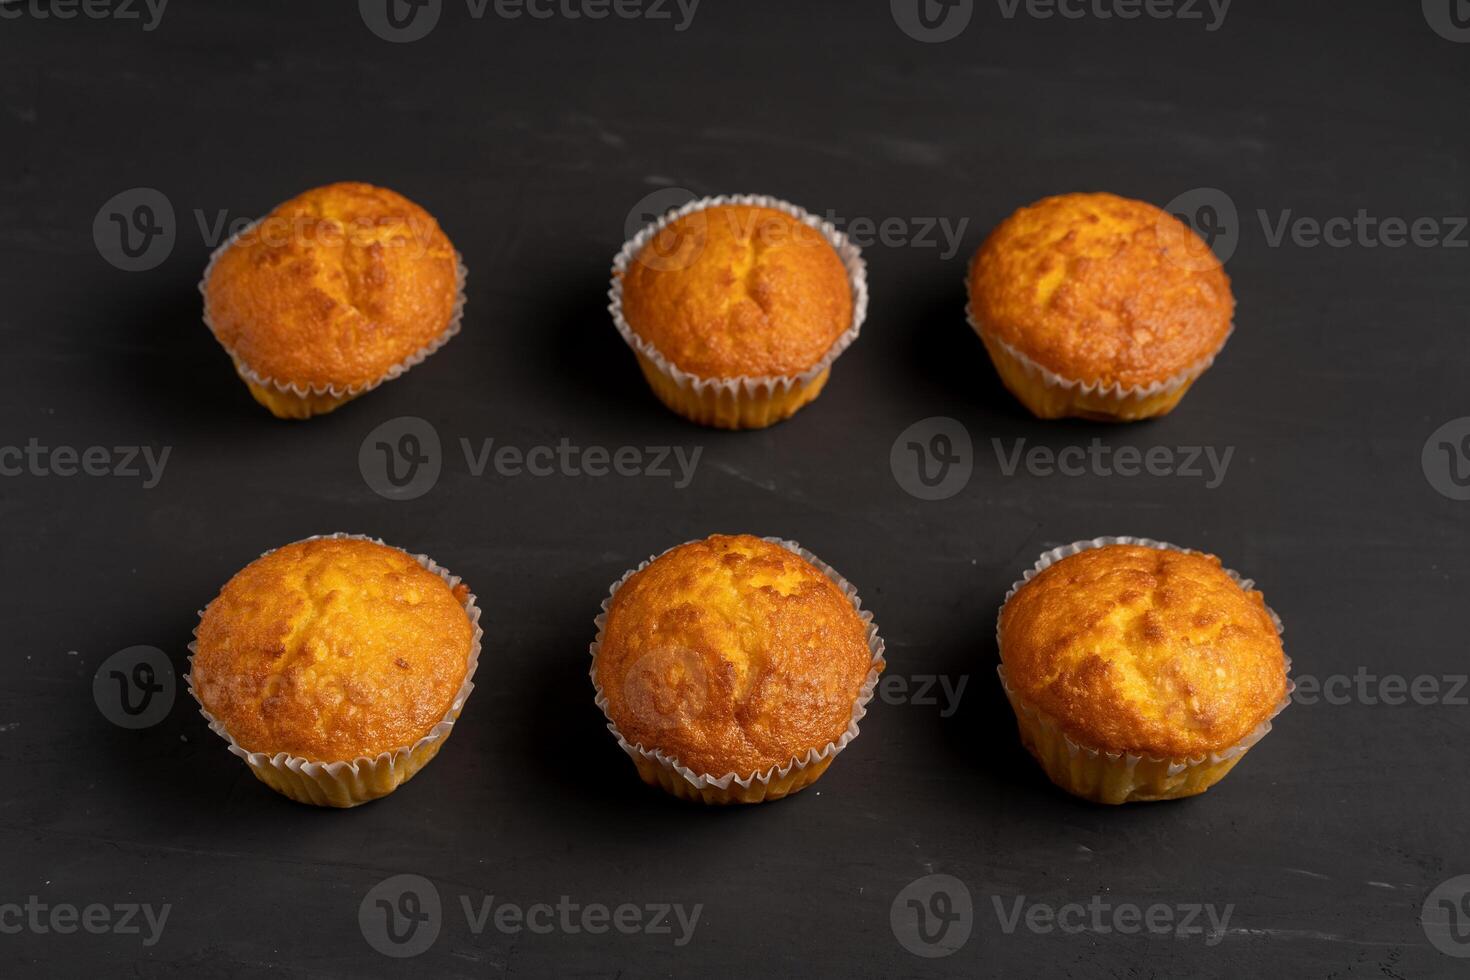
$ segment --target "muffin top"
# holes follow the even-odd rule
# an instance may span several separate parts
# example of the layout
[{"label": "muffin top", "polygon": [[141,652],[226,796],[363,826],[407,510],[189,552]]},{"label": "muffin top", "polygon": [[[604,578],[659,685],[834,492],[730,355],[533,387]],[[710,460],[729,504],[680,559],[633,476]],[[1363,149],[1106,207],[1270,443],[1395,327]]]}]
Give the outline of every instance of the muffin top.
[{"label": "muffin top", "polygon": [[1081,552],[1057,562],[1023,585],[1003,607],[1000,619],[1000,647],[1008,684],[1028,702],[1052,717],[1074,741],[1089,748],[1172,758],[1193,757],[1232,746],[1273,714],[1286,692],[1286,668],[1281,640],[1259,591],[1245,591],[1225,573],[1217,557],[1130,545],[1114,545]]},{"label": "muffin top", "polygon": [[758,537],[716,535],[671,549],[623,583],[612,598],[595,662],[596,680],[606,699],[608,715],[628,743],[665,753],[696,773],[718,777],[733,772],[742,777],[786,764],[843,736],[872,661],[865,620],[828,576],[795,553]]},{"label": "muffin top", "polygon": [[463,607],[469,592],[462,584],[452,590],[442,578],[399,549],[359,539],[318,539],[292,543],[257,560],[235,575],[203,613],[192,668],[193,684],[202,704],[244,750],[269,754],[285,753],[321,762],[346,761],[410,746],[443,720],[466,676],[475,629]]},{"label": "muffin top", "polygon": [[452,321],[459,289],[456,251],[431,214],[393,191],[362,183],[337,183],[311,190],[280,205],[219,255],[204,285],[206,312],[218,339],[237,361],[265,378],[307,387],[364,385],[384,378],[391,369],[440,338]]},{"label": "muffin top", "polygon": [[692,212],[661,228],[623,272],[622,313],[631,329],[677,367],[700,378],[720,378],[797,375],[813,367],[851,325],[854,303],[844,263],[821,232],[783,212],[763,207],[723,205]]},{"label": "muffin top", "polygon": [[972,260],[968,280],[971,310],[985,336],[1000,340],[1065,379],[1092,383],[1146,386],[1184,372],[1217,352],[1229,334],[1235,305],[1227,274],[1207,244],[1178,219],[1151,204],[1104,193],[1052,196],[1014,213],[994,230]]}]

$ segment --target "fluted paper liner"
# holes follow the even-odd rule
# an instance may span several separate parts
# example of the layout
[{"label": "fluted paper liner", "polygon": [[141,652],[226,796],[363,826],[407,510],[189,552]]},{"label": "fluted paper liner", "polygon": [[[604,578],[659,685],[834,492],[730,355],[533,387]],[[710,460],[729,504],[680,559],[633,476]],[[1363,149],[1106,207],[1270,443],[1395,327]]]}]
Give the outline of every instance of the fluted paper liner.
[{"label": "fluted paper liner", "polygon": [[[252,752],[239,745],[222,724],[205,707],[194,686],[192,668],[197,645],[197,625],[194,632],[196,640],[188,645],[190,670],[184,679],[210,729],[225,740],[231,753],[241,758],[261,781],[296,801],[323,806],[350,807],[387,795],[416,773],[433,758],[450,734],[474,686],[472,678],[476,670],[482,644],[481,613],[474,593],[467,594],[462,606],[473,627],[472,640],[465,676],[442,720],[415,743],[371,756],[360,756],[352,760],[323,762],[283,753]],[[440,577],[452,591],[462,580],[424,555],[411,555],[422,567]],[[302,540],[344,539],[361,540],[387,546],[382,540],[366,535],[339,533],[314,536]]]},{"label": "fluted paper liner", "polygon": [[449,321],[444,330],[429,342],[373,380],[349,385],[309,385],[268,377],[250,367],[221,339],[209,314],[206,287],[219,257],[239,240],[254,232],[266,218],[260,218],[232,235],[212,252],[197,288],[204,299],[203,321],[217,341],[230,357],[239,375],[245,382],[299,399],[329,398],[341,403],[364,394],[389,381],[396,379],[434,354],[460,332],[467,298],[465,289],[468,273],[461,254],[455,250],[456,278],[456,296]]},{"label": "fluted paper liner", "polygon": [[1028,377],[1038,381],[1048,390],[1078,394],[1114,404],[1121,410],[1146,400],[1174,394],[1189,386],[1211,367],[1233,333],[1233,323],[1214,351],[1205,357],[1168,378],[1145,385],[1125,385],[1120,382],[1089,381],[1065,377],[1047,368],[1015,347],[987,331],[971,303],[967,302],[965,309],[966,321],[987,346],[993,344],[1017,364]]},{"label": "fluted paper liner", "polygon": [[[1076,742],[1054,718],[1027,701],[1007,681],[1002,650],[997,672],[1024,735],[1030,735],[1034,744],[1026,745],[1054,781],[1069,791],[1101,803],[1170,798],[1201,792],[1227,773],[1246,752],[1272,730],[1272,720],[1289,705],[1295,686],[1288,675],[1284,695],[1271,714],[1242,739],[1227,748],[1192,757],[1173,758],[1098,749]],[[1113,545],[1132,545],[1184,553],[1201,552],[1152,539],[1127,536],[1109,536],[1076,542],[1047,551],[1008,591],[1001,608],[1035,576],[1058,561],[1080,552]],[[1245,591],[1253,590],[1255,582],[1226,567],[1225,574]],[[1285,633],[1279,616],[1268,606],[1267,612],[1279,636]],[[1284,656],[1284,668],[1289,675],[1292,660]],[[998,648],[1001,642],[999,613],[996,632]]]},{"label": "fluted paper liner", "polygon": [[644,779],[679,797],[708,803],[755,802],[778,799],[811,784],[840,752],[859,735],[859,725],[874,694],[884,663],[884,644],[870,611],[864,611],[857,590],[829,565],[794,541],[767,536],[764,540],[780,545],[815,566],[837,586],[866,625],[866,638],[871,657],[870,668],[856,697],[848,726],[839,738],[794,757],[785,764],[745,775],[729,772],[719,776],[695,772],[664,752],[627,741],[608,712],[608,701],[597,678],[597,659],[613,597],[628,580],[674,548],[646,560],[614,582],[594,622],[598,631],[589,649],[592,660],[589,671],[595,692],[595,702],[607,720],[607,727],[638,768]]},{"label": "fluted paper liner", "polygon": [[[735,427],[769,424],[794,412],[805,400],[783,411],[778,407],[794,400],[809,385],[822,380],[837,358],[856,340],[867,313],[868,295],[865,264],[858,246],[831,223],[794,204],[768,195],[718,195],[693,201],[664,215],[624,244],[613,260],[608,310],[621,337],[656,374],[662,385],[649,378],[657,394],[667,402],[682,394],[695,403],[710,396],[726,399],[735,418],[753,403],[774,402],[777,409],[771,417]],[[623,276],[628,267],[665,226],[689,214],[724,205],[753,206],[781,211],[818,231],[839,256],[846,270],[852,295],[852,321],[815,365],[796,375],[740,376],[725,378],[705,378],[680,369],[633,330],[622,314]],[[726,424],[711,418],[695,418],[707,424]],[[815,398],[816,390],[806,393]]]}]

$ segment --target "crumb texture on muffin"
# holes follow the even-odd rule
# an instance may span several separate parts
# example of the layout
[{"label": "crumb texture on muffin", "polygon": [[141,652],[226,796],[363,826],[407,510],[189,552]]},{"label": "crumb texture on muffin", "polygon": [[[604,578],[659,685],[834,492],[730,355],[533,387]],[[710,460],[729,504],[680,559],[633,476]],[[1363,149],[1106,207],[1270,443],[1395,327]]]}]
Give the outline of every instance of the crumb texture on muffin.
[{"label": "crumb texture on muffin", "polygon": [[359,387],[381,380],[391,369],[437,340],[451,324],[458,297],[458,258],[447,236],[427,211],[391,190],[360,183],[338,183],[310,190],[279,206],[219,255],[205,284],[206,311],[217,338],[241,365],[269,379],[305,387]]},{"label": "crumb texture on muffin", "polygon": [[1027,701],[1052,717],[1074,741],[1088,748],[1174,758],[1194,757],[1233,746],[1274,713],[1287,690],[1283,645],[1260,592],[1244,590],[1228,576],[1215,556],[1130,545],[1114,545],[1075,553],[1044,570],[1019,589],[1002,610],[1000,628],[1001,653],[1008,683]]},{"label": "crumb texture on muffin", "polygon": [[628,743],[662,751],[696,773],[717,776],[764,772],[838,739],[845,732],[864,681],[872,665],[865,622],[849,600],[822,571],[780,545],[747,535],[717,535],[673,549],[627,580],[612,598],[596,662],[597,682],[606,698],[608,714]]},{"label": "crumb texture on muffin", "polygon": [[853,309],[851,286],[841,258],[818,230],[778,210],[744,205],[720,205],[693,212],[662,228],[623,272],[622,312],[630,328],[678,368],[702,378],[795,376],[815,366],[852,323]]},{"label": "crumb texture on muffin", "polygon": [[462,584],[454,589],[403,551],[363,539],[320,539],[290,544],[252,563],[231,579],[203,614],[191,673],[202,704],[245,750],[270,754],[282,752],[319,762],[346,761],[410,746],[444,719],[465,677],[473,641],[473,627],[463,607],[468,592]]},{"label": "crumb texture on muffin", "polygon": [[985,335],[1000,340],[1061,377],[1082,382],[1144,386],[1182,374],[1218,352],[1228,336],[1235,307],[1228,276],[1208,245],[1185,224],[1152,204],[1104,193],[1052,196],[1014,213],[994,230],[971,262],[968,283],[972,314]]}]

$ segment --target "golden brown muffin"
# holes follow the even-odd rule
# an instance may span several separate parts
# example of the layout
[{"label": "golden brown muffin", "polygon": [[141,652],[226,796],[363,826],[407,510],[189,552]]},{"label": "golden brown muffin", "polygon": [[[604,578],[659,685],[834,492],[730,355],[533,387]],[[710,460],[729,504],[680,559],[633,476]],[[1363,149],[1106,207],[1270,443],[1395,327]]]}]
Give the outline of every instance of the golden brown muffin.
[{"label": "golden brown muffin", "polygon": [[395,192],[363,183],[339,183],[313,189],[279,206],[215,258],[204,282],[206,321],[235,362],[255,397],[279,416],[301,418],[327,411],[401,372],[407,364],[429,354],[457,330],[461,283],[458,257],[447,236],[428,212]]},{"label": "golden brown muffin", "polygon": [[[403,551],[372,541],[345,537],[312,539],[288,545],[261,558],[234,576],[201,616],[192,663],[191,686],[205,711],[243,751],[271,756],[281,753],[319,763],[350,762],[412,747],[447,719],[467,678],[478,636],[467,607],[468,589],[461,583],[454,586]],[[413,772],[433,755],[432,751],[413,766]]]},{"label": "golden brown muffin", "polygon": [[747,377],[801,380],[755,397],[747,390],[732,393],[729,405],[722,407],[713,392],[694,392],[640,353],[640,362],[655,391],[670,407],[701,423],[733,428],[761,427],[788,416],[818,395],[829,374],[825,370],[810,379],[801,377],[818,365],[854,322],[853,287],[843,261],[821,231],[774,208],[729,204],[697,210],[672,221],[655,234],[622,272],[621,313],[631,331],[678,371],[705,381]]},{"label": "golden brown muffin", "polygon": [[[1246,591],[1225,572],[1216,556],[1127,544],[1116,544],[1085,550],[1055,562],[1018,589],[1001,610],[999,639],[1005,684],[1020,707],[1023,738],[1060,785],[1089,796],[1074,765],[1057,774],[1047,762],[1059,746],[1039,744],[1046,736],[1028,728],[1026,715],[1040,713],[1075,744],[1096,753],[1129,753],[1178,763],[1224,753],[1253,736],[1279,709],[1287,692],[1286,661],[1277,627],[1259,591]],[[1153,774],[1133,770],[1126,798],[1147,799],[1189,795],[1206,790],[1239,759],[1238,753],[1218,768],[1174,775],[1174,781],[1152,782]]]},{"label": "golden brown muffin", "polygon": [[[607,715],[627,744],[661,752],[694,773],[712,776],[764,774],[839,740],[847,730],[869,671],[875,666],[865,617],[824,572],[781,545],[748,535],[718,535],[671,549],[623,583],[611,600],[594,665],[594,680],[605,698]],[[790,783],[762,797],[772,799],[811,783],[825,768],[831,756],[792,772]]]},{"label": "golden brown muffin", "polygon": [[[1007,386],[1037,415],[1048,418],[1065,415],[1124,420],[1163,414],[1172,409],[1224,344],[1231,330],[1234,302],[1227,274],[1206,243],[1175,217],[1150,204],[1105,193],[1055,195],[1017,211],[996,228],[972,260],[968,280],[971,317]],[[1056,376],[1047,384],[1037,367]]]}]

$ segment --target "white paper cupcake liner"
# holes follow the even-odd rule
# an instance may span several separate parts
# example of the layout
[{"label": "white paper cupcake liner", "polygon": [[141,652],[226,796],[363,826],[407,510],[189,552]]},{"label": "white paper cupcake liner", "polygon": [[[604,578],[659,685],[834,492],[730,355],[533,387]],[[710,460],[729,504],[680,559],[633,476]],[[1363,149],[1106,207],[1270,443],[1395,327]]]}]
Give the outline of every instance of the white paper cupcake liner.
[{"label": "white paper cupcake liner", "polygon": [[[868,295],[865,264],[859,248],[831,223],[794,204],[770,196],[746,194],[709,197],[693,201],[667,213],[624,244],[613,260],[608,308],[616,328],[625,342],[680,388],[698,395],[713,391],[730,395],[769,396],[806,385],[828,370],[836,360],[857,338],[867,313]],[[706,378],[685,371],[673,364],[651,344],[635,333],[624,317],[622,305],[623,274],[648,243],[667,225],[691,213],[723,205],[737,205],[767,208],[782,212],[819,231],[840,258],[847,273],[852,295],[852,322],[816,364],[795,376],[740,376],[725,378]]]},{"label": "white paper cupcake liner", "polygon": [[973,304],[967,302],[965,309],[966,321],[982,340],[995,344],[1019,363],[1027,374],[1040,380],[1049,389],[1060,389],[1093,397],[1107,398],[1120,402],[1138,401],[1164,394],[1171,394],[1192,383],[1211,367],[1234,332],[1233,322],[1220,343],[1212,353],[1172,376],[1146,385],[1124,385],[1120,382],[1087,381],[1065,377],[1049,369],[988,331],[973,309]]},{"label": "white paper cupcake liner", "polygon": [[602,612],[593,619],[598,632],[589,649],[592,660],[589,670],[595,693],[595,702],[607,720],[607,727],[625,753],[635,761],[643,759],[676,774],[695,792],[714,787],[726,791],[733,784],[743,790],[765,786],[817,763],[832,759],[858,736],[860,722],[865,716],[884,665],[883,655],[885,646],[871,612],[863,610],[860,598],[855,588],[833,568],[796,542],[767,536],[766,541],[780,545],[807,561],[828,577],[849,601],[866,626],[866,639],[870,654],[870,667],[857,696],[847,728],[838,739],[794,757],[785,764],[745,775],[729,772],[719,776],[697,772],[679,763],[678,759],[658,749],[650,749],[626,739],[608,713],[608,701],[597,678],[597,659],[613,597],[627,581],[674,548],[647,559],[614,582],[602,604]]},{"label": "white paper cupcake liner", "polygon": [[449,322],[443,331],[428,343],[403,360],[393,365],[383,374],[371,381],[347,385],[327,384],[305,384],[268,377],[250,367],[221,338],[209,313],[206,287],[219,257],[240,239],[252,233],[266,218],[259,218],[232,235],[212,252],[197,288],[204,299],[202,320],[216,340],[231,358],[240,377],[246,382],[299,398],[328,397],[335,399],[351,399],[366,393],[387,382],[396,379],[434,354],[460,332],[467,299],[465,290],[468,272],[461,253],[455,250],[456,278],[456,295]]},{"label": "white paper cupcake liner", "polygon": [[[1064,740],[1069,756],[1094,760],[1103,757],[1115,762],[1121,759],[1130,771],[1145,761],[1158,765],[1167,765],[1168,776],[1173,777],[1192,767],[1212,766],[1239,756],[1261,740],[1272,728],[1272,721],[1290,704],[1295,685],[1290,677],[1291,659],[1283,654],[1287,675],[1285,693],[1270,715],[1243,738],[1229,747],[1194,757],[1176,758],[1126,752],[1100,750],[1078,743],[1064,731],[1056,719],[1027,702],[1011,686],[1006,676],[1003,662],[996,667],[1005,694],[1017,713],[1023,713],[1043,727]],[[1105,536],[1076,542],[1046,551],[1020,579],[1013,583],[1002,604],[1002,609],[1021,588],[1042,571],[1064,558],[1086,551],[1113,545],[1132,545],[1182,553],[1202,553],[1191,549],[1152,539],[1129,536]],[[1242,589],[1248,591],[1254,588],[1254,581],[1222,566],[1224,573]],[[1274,610],[1267,606],[1266,610],[1279,637],[1284,635],[1284,625]],[[1000,616],[998,612],[996,632],[998,650],[1000,645]]]},{"label": "white paper cupcake liner", "polygon": [[[317,805],[344,805],[333,801],[347,799],[356,805],[382,795],[383,785],[398,785],[418,768],[403,775],[419,752],[448,737],[474,687],[473,679],[482,647],[481,613],[474,593],[467,593],[462,605],[472,627],[472,641],[464,679],[441,721],[414,743],[372,756],[359,756],[351,760],[326,762],[315,761],[283,752],[272,754],[249,751],[238,744],[221,722],[206,709],[194,685],[192,669],[197,647],[198,626],[194,629],[195,640],[188,645],[190,672],[183,677],[211,730],[226,741],[229,752],[245,761],[254,770],[274,770],[295,786],[304,788]],[[410,555],[425,569],[440,577],[452,591],[462,580],[424,555]],[[362,540],[392,548],[373,536],[338,532],[330,535],[315,535],[301,540]],[[262,554],[262,558],[280,549],[272,549]]]}]

